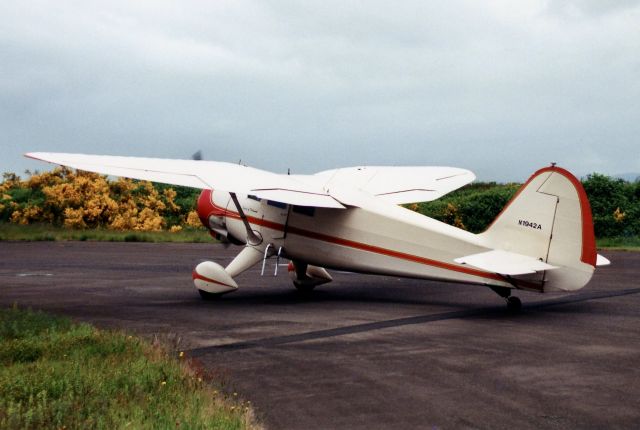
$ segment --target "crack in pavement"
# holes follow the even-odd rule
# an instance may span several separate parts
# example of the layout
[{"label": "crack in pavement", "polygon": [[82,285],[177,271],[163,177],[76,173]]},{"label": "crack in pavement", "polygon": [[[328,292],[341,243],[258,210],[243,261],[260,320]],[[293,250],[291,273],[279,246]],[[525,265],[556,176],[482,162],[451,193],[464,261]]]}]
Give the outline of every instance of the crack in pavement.
[{"label": "crack in pavement", "polygon": [[[507,312],[503,306],[496,306],[475,309],[456,311],[379,321],[288,335],[270,337],[247,341],[234,342],[225,344],[196,348],[187,351],[191,357],[199,357],[211,353],[217,353],[262,347],[272,347],[280,345],[339,336],[408,325],[421,324],[452,319],[459,319],[477,316],[499,315],[503,315]],[[581,302],[622,296],[640,293],[640,288],[609,292],[599,292],[585,293],[554,299],[524,304],[522,309],[533,310]]]}]

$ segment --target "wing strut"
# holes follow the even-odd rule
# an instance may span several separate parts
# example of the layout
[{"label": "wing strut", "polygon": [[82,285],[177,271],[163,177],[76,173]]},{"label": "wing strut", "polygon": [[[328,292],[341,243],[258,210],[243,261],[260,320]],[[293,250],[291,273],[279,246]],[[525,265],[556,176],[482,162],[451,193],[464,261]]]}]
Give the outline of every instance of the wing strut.
[{"label": "wing strut", "polygon": [[244,223],[245,228],[247,232],[247,243],[252,246],[256,246],[262,243],[262,238],[260,234],[252,229],[244,212],[239,202],[235,193],[231,192],[229,193],[231,198],[235,205],[239,215]]}]

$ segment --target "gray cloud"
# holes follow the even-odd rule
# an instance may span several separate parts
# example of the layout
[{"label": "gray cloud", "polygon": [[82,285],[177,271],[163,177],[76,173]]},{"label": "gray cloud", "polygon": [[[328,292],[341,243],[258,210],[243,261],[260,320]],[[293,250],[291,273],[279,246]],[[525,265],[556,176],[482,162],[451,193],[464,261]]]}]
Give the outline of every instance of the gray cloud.
[{"label": "gray cloud", "polygon": [[554,1],[494,2],[451,1],[444,4],[369,2],[222,1],[218,2],[118,1],[108,3],[88,1],[40,1],[6,2],[0,6],[0,138],[5,156],[0,171],[47,167],[21,158],[23,151],[40,150],[187,158],[200,147],[208,159],[236,161],[240,158],[254,166],[277,171],[311,172],[338,166],[362,164],[442,164],[470,168],[485,180],[522,180],[540,166],[555,160],[580,175],[594,171],[609,173],[640,171],[637,137],[640,131],[640,9],[637,2]]},{"label": "gray cloud", "polygon": [[557,13],[566,17],[577,16],[586,16],[597,17],[634,8],[638,6],[638,0],[552,0],[547,3],[547,9],[552,13]]}]

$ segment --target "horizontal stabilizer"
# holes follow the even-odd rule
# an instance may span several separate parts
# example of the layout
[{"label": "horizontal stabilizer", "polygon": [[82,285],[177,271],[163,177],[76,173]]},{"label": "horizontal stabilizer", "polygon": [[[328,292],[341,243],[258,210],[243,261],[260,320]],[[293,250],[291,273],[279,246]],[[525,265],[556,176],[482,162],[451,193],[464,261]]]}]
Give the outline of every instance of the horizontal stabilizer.
[{"label": "horizontal stabilizer", "polygon": [[597,254],[596,262],[596,266],[603,266],[608,265],[610,264],[610,260],[603,256],[599,254]]},{"label": "horizontal stabilizer", "polygon": [[557,268],[557,266],[552,266],[533,257],[511,252],[499,250],[490,251],[471,255],[455,259],[454,261],[461,264],[466,264],[490,272],[506,275],[520,275],[533,273]]}]

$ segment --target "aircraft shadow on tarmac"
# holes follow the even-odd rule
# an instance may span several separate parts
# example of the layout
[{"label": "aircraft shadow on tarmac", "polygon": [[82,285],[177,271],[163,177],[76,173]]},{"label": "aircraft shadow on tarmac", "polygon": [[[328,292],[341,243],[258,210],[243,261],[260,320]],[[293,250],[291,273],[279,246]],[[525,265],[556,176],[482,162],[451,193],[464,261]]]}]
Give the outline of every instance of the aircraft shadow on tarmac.
[{"label": "aircraft shadow on tarmac", "polygon": [[[587,313],[593,314],[599,306],[593,301],[603,299],[640,293],[640,288],[614,291],[597,291],[563,296],[530,303],[525,305],[522,311],[516,314],[508,311],[502,306],[480,306],[472,307],[468,305],[463,309],[433,313],[422,315],[384,320],[300,333],[231,343],[194,349],[190,351],[191,356],[196,356],[233,350],[262,347],[271,347],[303,341],[320,339],[365,332],[388,328],[428,323],[452,319],[471,319],[476,318],[501,320],[508,319],[516,319],[524,323],[546,317],[540,312],[555,307],[562,307],[560,312],[564,314]],[[240,297],[234,300],[214,302],[210,305],[226,306],[263,305],[265,298],[281,304],[291,304],[301,300],[290,293]],[[321,301],[343,300],[343,296],[335,297],[322,297]],[[443,304],[448,307],[456,305],[450,302]]]},{"label": "aircraft shadow on tarmac", "polygon": [[[437,292],[437,287],[432,287],[420,293],[418,288],[399,290],[393,287],[369,289],[364,287],[345,289],[341,288],[318,290],[307,295],[291,289],[259,291],[256,287],[226,295],[214,300],[204,301],[195,294],[188,300],[177,299],[154,304],[158,306],[168,305],[172,306],[179,305],[194,308],[240,308],[249,307],[255,311],[255,306],[321,305],[338,303],[427,306],[475,312],[484,309],[491,314],[512,316],[514,312],[509,312],[500,299],[488,291],[475,291],[471,297],[462,290],[453,297],[449,296],[445,299],[439,298],[442,294]],[[560,293],[556,295],[549,294],[544,297],[534,293],[525,293],[527,298],[523,298],[523,311],[531,311],[551,307],[581,303],[592,300],[640,293],[640,288],[609,291],[588,291],[577,293]],[[563,306],[563,312],[592,312],[586,306]],[[490,303],[495,299],[495,305]]]},{"label": "aircraft shadow on tarmac", "polygon": [[[429,306],[438,306],[449,309],[476,309],[487,302],[487,298],[494,299],[494,294],[487,290],[486,295],[481,302],[475,302],[467,296],[466,299],[459,295],[460,301],[455,298],[442,299],[442,294],[431,294],[427,291],[420,294],[419,290],[405,291],[401,294],[396,294],[397,290],[390,288],[386,291],[382,289],[368,290],[364,287],[356,290],[351,289],[347,290],[338,288],[313,291],[305,294],[291,289],[261,291],[255,288],[223,296],[214,300],[204,301],[195,293],[192,300],[179,301],[185,305],[215,307],[232,307],[275,306],[296,305],[348,303],[359,304],[404,305]],[[495,295],[495,303],[499,308],[504,308],[503,301]]]}]

